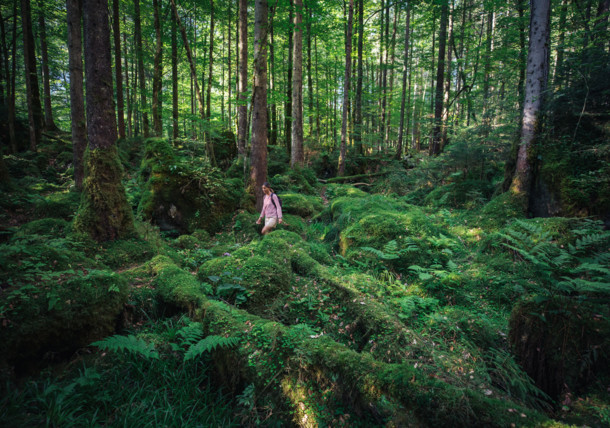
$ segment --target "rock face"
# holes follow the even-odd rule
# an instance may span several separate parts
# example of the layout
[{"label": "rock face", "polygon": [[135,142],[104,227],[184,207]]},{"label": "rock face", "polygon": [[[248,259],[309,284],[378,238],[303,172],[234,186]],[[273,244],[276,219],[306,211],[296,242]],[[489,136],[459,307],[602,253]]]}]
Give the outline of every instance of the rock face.
[{"label": "rock face", "polygon": [[223,178],[219,170],[213,167],[203,158],[192,157],[187,160],[176,156],[173,149],[165,139],[148,139],[145,144],[145,152],[141,167],[139,180],[143,189],[137,211],[143,218],[151,221],[165,231],[172,231],[178,234],[190,233],[197,229],[204,229],[209,232],[217,230],[222,224],[223,218],[237,210],[242,194],[241,183],[238,179],[228,180]]}]

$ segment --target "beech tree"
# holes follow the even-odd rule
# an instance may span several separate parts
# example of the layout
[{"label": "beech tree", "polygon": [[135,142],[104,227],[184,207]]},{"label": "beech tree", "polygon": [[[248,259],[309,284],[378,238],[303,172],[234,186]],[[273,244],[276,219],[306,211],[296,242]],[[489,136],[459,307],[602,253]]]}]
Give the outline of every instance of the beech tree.
[{"label": "beech tree", "polygon": [[529,40],[529,45],[527,63],[527,75],[525,87],[525,98],[523,109],[520,137],[520,145],[518,151],[516,168],[511,187],[512,191],[523,195],[526,202],[530,191],[533,172],[531,154],[532,147],[541,127],[541,116],[545,90],[547,85],[549,69],[550,15],[550,0],[531,0]]},{"label": "beech tree", "polygon": [[292,85],[292,137],[291,166],[302,166],[304,161],[303,140],[303,88],[302,65],[302,39],[303,35],[302,26],[302,17],[303,5],[302,0],[294,0],[294,7],[295,11],[294,20],[293,62]]},{"label": "beech tree", "polygon": [[108,0],[86,0],[83,5],[84,52],[85,60],[87,129],[89,148],[87,157],[86,174],[81,203],[74,225],[76,230],[88,234],[97,241],[107,241],[126,237],[133,232],[133,213],[129,204],[121,181],[123,172],[119,159],[116,145],[117,137],[117,130],[113,96],[112,74],[109,31]]}]

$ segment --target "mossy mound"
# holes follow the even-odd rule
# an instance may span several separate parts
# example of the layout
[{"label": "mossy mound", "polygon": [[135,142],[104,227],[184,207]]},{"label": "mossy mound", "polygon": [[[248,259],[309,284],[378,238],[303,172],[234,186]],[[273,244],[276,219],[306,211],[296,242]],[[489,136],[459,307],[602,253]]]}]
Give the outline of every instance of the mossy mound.
[{"label": "mossy mound", "polygon": [[538,298],[534,297],[522,301],[513,309],[510,320],[510,342],[522,366],[541,389],[554,399],[561,399],[565,394],[578,392],[588,385],[601,379],[608,380],[610,374],[610,310],[607,304],[567,297]]},{"label": "mossy mound", "polygon": [[70,270],[66,271],[50,271],[38,274],[42,278],[49,277],[36,284],[30,283],[13,284],[1,297],[1,305],[8,309],[3,311],[3,326],[0,330],[0,355],[7,361],[21,367],[39,359],[44,355],[49,356],[68,353],[110,334],[115,330],[118,317],[122,310],[127,297],[127,282],[120,276],[112,272],[97,270],[85,270],[79,271]]},{"label": "mossy mound", "polygon": [[4,161],[6,165],[10,177],[18,179],[26,177],[37,177],[41,175],[41,173],[35,160],[24,157],[12,155],[4,156]]},{"label": "mossy mound", "polygon": [[369,195],[360,189],[351,185],[333,183],[325,186],[325,191],[326,195],[329,199],[333,199],[341,197],[349,197],[353,198],[360,197],[365,197]]},{"label": "mossy mound", "polygon": [[210,232],[219,230],[230,214],[236,210],[243,194],[242,184],[239,179],[225,179],[217,168],[212,167],[203,158],[187,159],[177,157],[168,142],[162,139],[150,139],[145,141],[145,152],[139,178],[143,191],[138,207],[138,212],[146,219],[150,220],[164,231],[176,231],[183,234],[199,229],[204,229]]},{"label": "mossy mound", "polygon": [[20,226],[14,236],[18,237],[30,235],[42,235],[51,237],[66,236],[71,232],[72,224],[64,219],[50,217],[52,218],[44,218],[39,220],[35,220]]},{"label": "mossy mound", "polygon": [[74,221],[74,229],[80,233],[84,233],[99,242],[124,238],[134,234],[134,223],[132,210],[127,201],[126,195],[122,182],[123,170],[119,161],[116,146],[106,149],[99,149],[88,151],[86,157],[86,167],[84,185],[79,209]]},{"label": "mossy mound", "polygon": [[323,209],[323,205],[319,197],[311,196],[295,193],[283,193],[279,196],[282,201],[282,209],[283,213],[292,214],[302,217],[310,217]]},{"label": "mossy mound", "polygon": [[313,170],[305,168],[290,168],[285,173],[274,175],[270,182],[271,186],[275,192],[279,193],[286,192],[294,192],[309,195],[313,195],[317,193],[317,179]]},{"label": "mossy mound", "polygon": [[478,226],[491,230],[500,228],[506,224],[510,220],[517,218],[524,218],[526,211],[526,202],[523,195],[514,194],[511,190],[495,197],[483,207],[482,207],[478,216],[479,219]]},{"label": "mossy mound", "polygon": [[96,254],[104,264],[113,269],[117,269],[142,263],[152,258],[155,253],[155,250],[149,241],[139,238],[131,238],[127,239],[112,241],[102,244],[98,249]]}]

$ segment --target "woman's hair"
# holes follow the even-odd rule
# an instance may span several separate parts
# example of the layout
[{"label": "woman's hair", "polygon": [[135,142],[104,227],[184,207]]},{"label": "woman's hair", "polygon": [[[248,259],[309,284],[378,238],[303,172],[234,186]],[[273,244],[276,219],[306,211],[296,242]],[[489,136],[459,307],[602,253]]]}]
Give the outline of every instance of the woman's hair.
[{"label": "woman's hair", "polygon": [[269,182],[266,181],[261,185],[267,188],[270,189],[271,193],[275,193],[274,192]]}]

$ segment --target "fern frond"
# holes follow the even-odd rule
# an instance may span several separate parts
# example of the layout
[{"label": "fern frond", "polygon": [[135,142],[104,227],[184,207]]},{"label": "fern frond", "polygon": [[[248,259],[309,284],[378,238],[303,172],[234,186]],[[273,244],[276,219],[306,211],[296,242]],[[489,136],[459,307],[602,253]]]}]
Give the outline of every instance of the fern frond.
[{"label": "fern frond", "polygon": [[187,325],[179,330],[178,334],[182,339],[181,346],[190,346],[200,340],[204,335],[201,323],[197,322],[192,322]]},{"label": "fern frond", "polygon": [[231,337],[227,338],[221,336],[215,335],[211,335],[201,340],[195,344],[190,347],[185,354],[184,359],[186,361],[197,357],[201,355],[202,353],[214,350],[218,347],[224,348],[228,348],[237,345],[239,341],[239,339],[235,337]]},{"label": "fern frond", "polygon": [[610,234],[606,233],[597,233],[595,234],[587,235],[577,239],[575,245],[576,243],[576,250],[580,252],[600,244],[609,238]]},{"label": "fern frond", "polygon": [[93,343],[92,345],[106,351],[118,352],[125,351],[129,353],[143,357],[146,359],[158,359],[159,355],[154,346],[154,345],[146,343],[145,341],[133,335],[124,336],[120,335],[115,335]]},{"label": "fern frond", "polygon": [[610,275],[610,269],[601,265],[593,263],[583,263],[575,269],[573,271],[574,273],[589,272],[595,272],[607,275]]},{"label": "fern frond", "polygon": [[587,280],[580,278],[574,278],[564,277],[564,281],[559,282],[557,285],[558,289],[581,292],[607,293],[610,293],[610,282],[592,281]]}]

